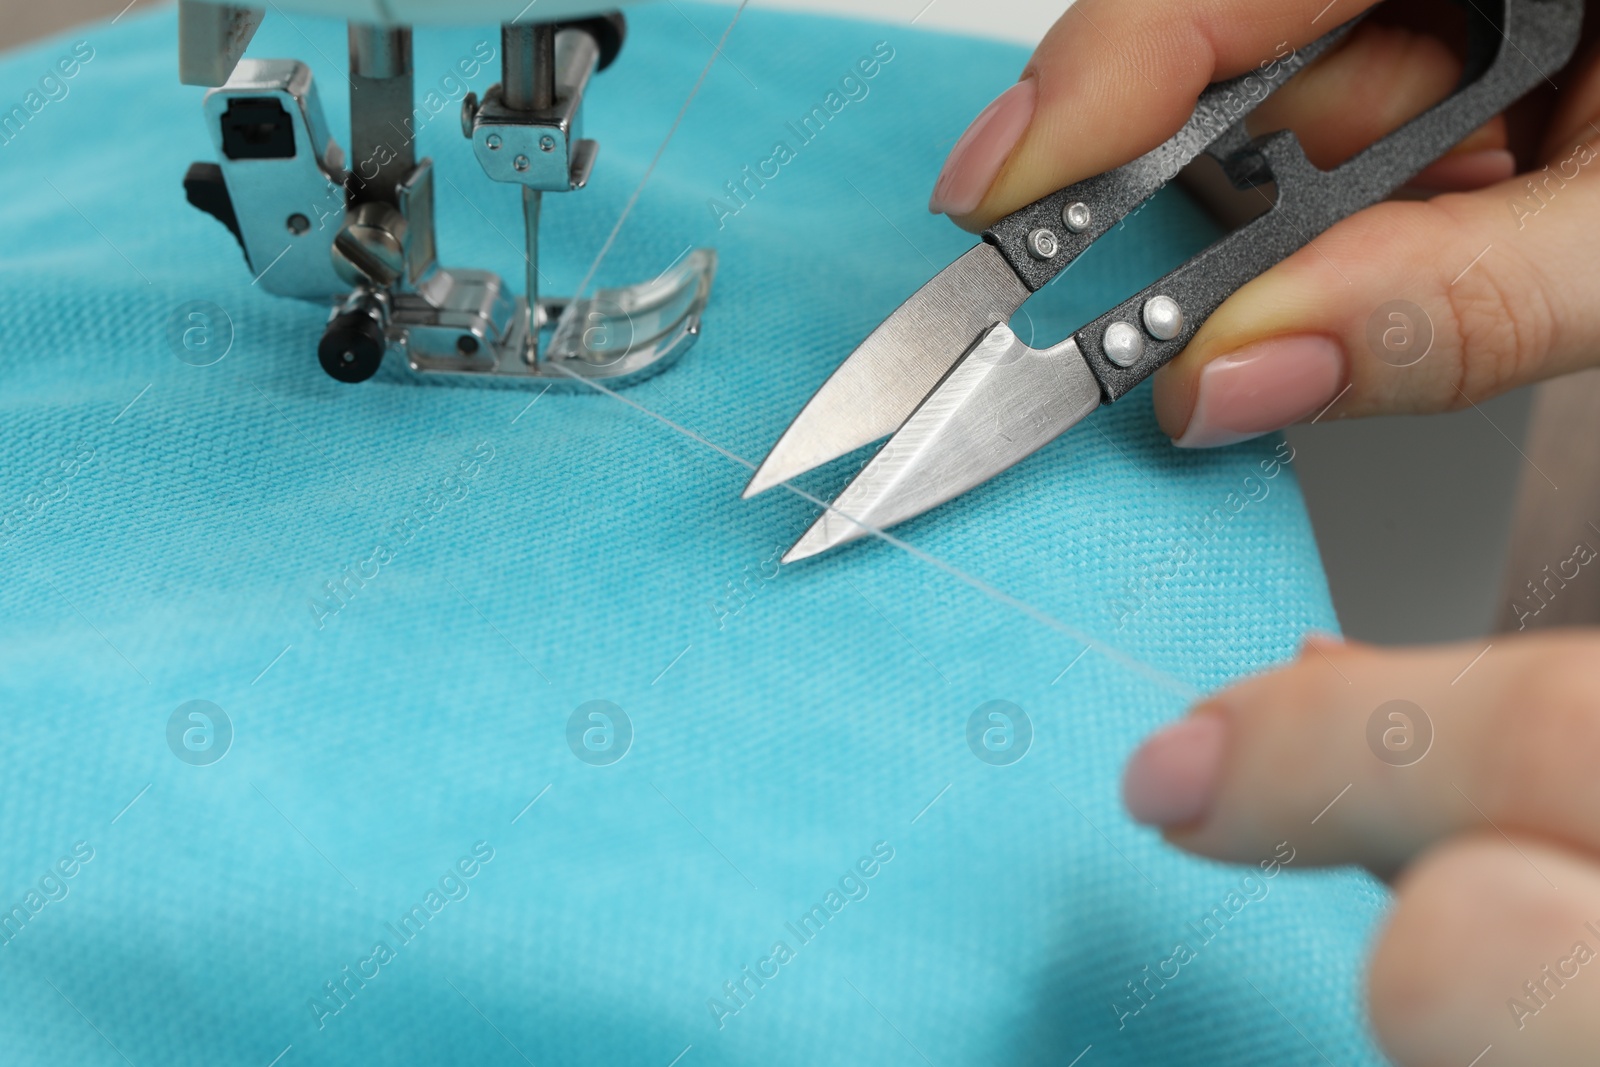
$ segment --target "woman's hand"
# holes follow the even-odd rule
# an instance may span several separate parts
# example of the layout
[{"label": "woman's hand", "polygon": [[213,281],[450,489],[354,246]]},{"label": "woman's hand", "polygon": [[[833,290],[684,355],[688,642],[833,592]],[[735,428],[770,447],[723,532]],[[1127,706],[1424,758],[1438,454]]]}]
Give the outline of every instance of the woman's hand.
[{"label": "woman's hand", "polygon": [[[1124,787],[1129,810],[1183,848],[1220,859],[1254,863],[1288,840],[1298,863],[1363,864],[1396,884],[1396,906],[1375,949],[1368,988],[1371,1017],[1388,1052],[1410,1066],[1593,1063],[1600,1048],[1600,635],[1569,635],[1391,653],[1329,640],[1313,641],[1293,665],[1229,688],[1147,742],[1131,760]],[[1600,361],[1600,65],[1586,46],[1567,70],[1546,72],[1552,84],[1479,131],[1414,183],[1438,196],[1382,204],[1343,221],[1228,300],[1154,383],[1160,424],[1183,447],[1225,445],[1308,418],[1447,410]],[[1045,39],[1019,81],[975,121],[953,151],[929,205],[974,230],[1059,188],[1137,158],[1179,129],[1207,83],[1245,73],[1315,39],[1368,4],[1356,0],[1078,0]],[[1381,12],[1257,110],[1252,129],[1294,128],[1314,163],[1336,165],[1452,92],[1462,67],[1451,47]],[[1450,6],[1417,0],[1411,26],[1442,26]]]},{"label": "woman's hand", "polygon": [[1600,1045],[1600,636],[1576,634],[1496,641],[1482,658],[1482,643],[1398,652],[1314,639],[1293,665],[1224,690],[1145,743],[1130,761],[1124,783],[1125,801],[1136,819],[1164,828],[1171,842],[1202,855],[1241,862],[1257,862],[1285,840],[1295,848],[1295,864],[1362,864],[1395,882],[1395,906],[1374,949],[1367,987],[1370,1016],[1384,1048],[1405,1067],[1529,1065],[1593,1064]]},{"label": "woman's hand", "polygon": [[[1326,418],[1452,410],[1523,384],[1600,363],[1600,150],[1600,66],[1586,46],[1567,70],[1546,72],[1560,92],[1545,88],[1481,130],[1417,181],[1420,188],[1457,190],[1426,201],[1387,202],[1347,219],[1240,291],[1213,315],[1184,353],[1155,377],[1154,397],[1160,425],[1182,447],[1226,445],[1328,412]],[[1177,132],[1206,84],[1247,72],[1319,37],[1369,4],[1352,0],[1078,0],[1051,30],[1018,81],[982,113],[956,145],[938,181],[929,207],[974,230],[1061,187],[1127,162]],[[1330,167],[1452,92],[1462,65],[1445,43],[1380,14],[1258,108],[1252,129],[1295,129],[1313,162]],[[1421,0],[1410,8],[1418,25],[1446,25],[1453,4]]]}]

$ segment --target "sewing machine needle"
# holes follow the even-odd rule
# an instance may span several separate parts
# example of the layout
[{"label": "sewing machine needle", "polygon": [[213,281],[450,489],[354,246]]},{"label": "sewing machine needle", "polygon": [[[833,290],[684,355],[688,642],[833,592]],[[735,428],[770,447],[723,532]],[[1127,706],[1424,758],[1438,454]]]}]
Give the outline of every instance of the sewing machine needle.
[{"label": "sewing machine needle", "polygon": [[914,517],[987,481],[1055,439],[1099,406],[1103,392],[1072,338],[1044,351],[1029,348],[1003,323],[990,328],[784,557],[785,563],[798,561]]},{"label": "sewing machine needle", "polygon": [[868,336],[809,401],[758,468],[742,495],[747,498],[894,432],[950,368],[989,326],[1007,321],[1031,294],[994,247],[983,242],[961,256],[916,292]]}]

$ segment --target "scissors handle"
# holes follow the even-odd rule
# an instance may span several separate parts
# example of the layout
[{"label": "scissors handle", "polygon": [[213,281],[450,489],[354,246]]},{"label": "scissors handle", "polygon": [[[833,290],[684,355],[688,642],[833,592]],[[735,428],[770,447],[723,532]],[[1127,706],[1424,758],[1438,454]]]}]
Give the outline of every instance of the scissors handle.
[{"label": "scissors handle", "polygon": [[[1181,352],[1209,316],[1240,287],[1291,255],[1339,221],[1382,200],[1568,62],[1576,48],[1583,11],[1582,0],[1501,0],[1496,4],[1469,4],[1469,67],[1462,86],[1451,96],[1335,169],[1323,172],[1310,163],[1293,132],[1277,132],[1247,143],[1224,162],[1225,169],[1240,187],[1275,183],[1278,195],[1271,209],[1075,334],[1077,345],[1101,385],[1106,402],[1115,401]],[[1170,304],[1157,305],[1166,313],[1155,317],[1160,335],[1147,326],[1147,308],[1160,296],[1177,304],[1182,322],[1174,331]]]},{"label": "scissors handle", "polygon": [[[1036,292],[1066,268],[1096,240],[1136,210],[1203,152],[1224,158],[1249,143],[1245,120],[1261,102],[1340,40],[1365,16],[1360,15],[1306,46],[1295,50],[1280,44],[1276,54],[1249,73],[1211,86],[1203,91],[1189,120],[1173,137],[1145,155],[1125,165],[1060,190],[996,222],[981,236],[996,248],[1031,292]],[[1057,249],[1045,257],[1032,244],[1035,233],[1049,234]]]}]

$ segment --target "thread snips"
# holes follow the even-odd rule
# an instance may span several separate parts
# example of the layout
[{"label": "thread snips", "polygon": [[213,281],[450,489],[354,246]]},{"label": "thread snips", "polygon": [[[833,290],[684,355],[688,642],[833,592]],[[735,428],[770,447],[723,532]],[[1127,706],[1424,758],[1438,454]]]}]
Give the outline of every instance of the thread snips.
[{"label": "thread snips", "polygon": [[[1292,131],[1251,137],[1244,121],[1259,104],[1308,64],[1335,46],[1359,18],[1244,76],[1214,84],[1202,93],[1190,118],[1171,139],[1129,164],[1057,191],[993,224],[977,245],[924,285],[870,334],[808,402],[756,471],[743,495],[752,496],[888,435],[893,435],[783,558],[791,563],[905,521],[984,483],[1051,442],[1103,404],[1115,402],[1180,353],[1209,316],[1234,292],[1339,221],[1384,199],[1566,63],[1578,43],[1582,0],[1470,0],[1464,6],[1469,29],[1466,68],[1454,94],[1330,171],[1312,166]],[[1272,207],[1054,347],[1039,350],[1022,342],[1006,324],[1019,307],[1204,152],[1215,159],[1236,189],[1260,189]]]}]

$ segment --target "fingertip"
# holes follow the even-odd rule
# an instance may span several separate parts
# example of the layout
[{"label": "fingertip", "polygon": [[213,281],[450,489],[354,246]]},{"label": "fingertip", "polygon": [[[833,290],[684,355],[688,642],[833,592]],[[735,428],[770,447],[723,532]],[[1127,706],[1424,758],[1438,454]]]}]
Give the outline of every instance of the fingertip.
[{"label": "fingertip", "polygon": [[1165,828],[1180,828],[1200,823],[1208,812],[1218,787],[1229,727],[1225,713],[1217,705],[1203,705],[1192,714],[1148,738],[1129,760],[1123,780],[1123,798],[1130,815],[1141,824]]},{"label": "fingertip", "polygon": [[978,115],[960,137],[944,163],[929,200],[929,211],[934,214],[946,214],[956,218],[971,215],[980,205],[1014,149],[1027,130],[1034,112],[1037,94],[1034,78],[1026,77],[1004,91]]},{"label": "fingertip", "polygon": [[1230,445],[1284,428],[1315,414],[1333,401],[1347,380],[1346,361],[1341,344],[1328,335],[1310,334],[1261,340],[1207,362],[1197,375],[1192,406],[1182,433],[1173,440],[1179,448],[1209,448]]}]

